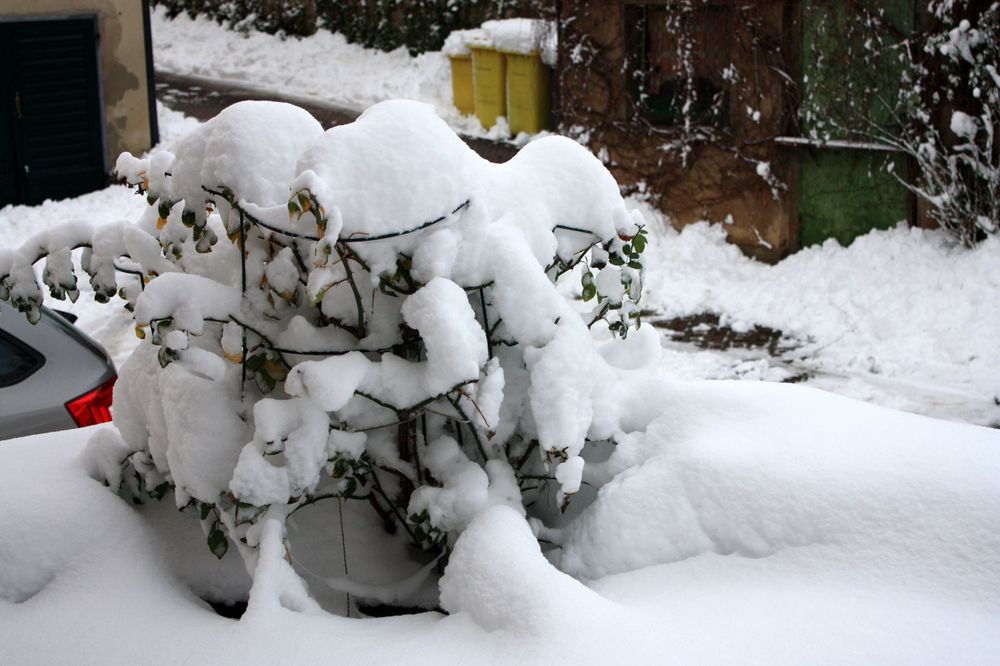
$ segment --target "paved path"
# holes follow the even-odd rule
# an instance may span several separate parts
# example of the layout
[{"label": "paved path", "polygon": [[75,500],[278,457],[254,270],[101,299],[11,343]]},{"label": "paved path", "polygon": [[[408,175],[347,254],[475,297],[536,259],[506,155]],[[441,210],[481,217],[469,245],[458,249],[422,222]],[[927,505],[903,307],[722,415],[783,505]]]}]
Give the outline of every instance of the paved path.
[{"label": "paved path", "polygon": [[[356,119],[360,112],[354,109],[303,97],[279,94],[250,86],[224,83],[200,77],[159,72],[155,74],[157,98],[170,108],[203,121],[210,119],[231,104],[246,100],[271,100],[288,102],[306,109],[326,128],[349,123]],[[463,140],[484,158],[494,162],[505,162],[516,153],[517,148],[509,144],[462,136]]]}]

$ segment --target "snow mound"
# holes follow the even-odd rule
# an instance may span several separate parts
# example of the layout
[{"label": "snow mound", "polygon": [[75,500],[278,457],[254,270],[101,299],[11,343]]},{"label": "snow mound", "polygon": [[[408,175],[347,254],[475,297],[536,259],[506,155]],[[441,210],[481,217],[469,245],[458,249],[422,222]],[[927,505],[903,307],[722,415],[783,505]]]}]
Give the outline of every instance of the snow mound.
[{"label": "snow mound", "polygon": [[[442,585],[442,604],[451,614],[357,621],[263,606],[239,623],[216,617],[190,591],[205,595],[232,574],[218,568],[214,580],[182,577],[215,561],[197,541],[165,528],[177,511],[154,505],[135,510],[92,480],[77,456],[88,430],[3,442],[0,451],[0,640],[10,661],[29,664],[210,661],[223,664],[276,663],[294,653],[296,660],[322,660],[334,650],[346,660],[385,663],[654,663],[994,663],[1000,648],[996,627],[1000,617],[999,432],[892,412],[797,386],[707,382],[648,385],[644,393],[658,404],[659,420],[634,441],[622,441],[603,471],[608,482],[591,509],[564,528],[564,563],[596,577],[584,585],[551,567],[521,515],[507,506],[494,506],[477,515],[455,545]],[[436,470],[456,462],[443,449]]]},{"label": "snow mound", "polygon": [[[985,425],[1000,424],[1000,349],[994,337],[1000,319],[1000,238],[990,237],[973,249],[955,246],[944,231],[901,227],[860,236],[846,249],[832,240],[802,250],[773,266],[751,260],[726,241],[724,225],[697,223],[675,232],[660,218],[656,243],[650,246],[643,304],[666,318],[713,312],[735,329],[760,325],[780,330],[798,346],[773,365],[794,374],[809,374],[815,386],[898,409]],[[693,359],[673,357],[663,371],[684,378],[690,377],[671,365],[692,363]]]},{"label": "snow mound", "polygon": [[537,541],[521,514],[509,507],[495,506],[479,514],[464,532],[456,544],[441,584],[441,604],[450,613],[468,613],[477,624],[488,631],[504,630],[519,633],[544,633],[567,617],[606,609],[610,603],[569,576],[555,569],[542,554]]},{"label": "snow mound", "polygon": [[560,566],[574,575],[590,579],[714,553],[745,558],[792,558],[808,561],[818,574],[896,586],[934,596],[942,595],[1000,611],[1000,447],[1000,433],[990,429],[953,424],[893,411],[790,385],[719,382],[661,387],[662,413],[645,431],[622,438],[608,461],[589,470],[595,483],[607,478],[594,503],[567,528]]},{"label": "snow mound", "polygon": [[396,100],[373,105],[352,123],[331,128],[319,139],[311,143],[298,160],[295,173],[300,175],[291,185],[292,191],[309,188],[327,210],[338,209],[345,226],[344,235],[375,235],[415,227],[455,210],[468,199],[474,183],[480,178],[485,164],[437,115],[430,105],[418,102]]}]

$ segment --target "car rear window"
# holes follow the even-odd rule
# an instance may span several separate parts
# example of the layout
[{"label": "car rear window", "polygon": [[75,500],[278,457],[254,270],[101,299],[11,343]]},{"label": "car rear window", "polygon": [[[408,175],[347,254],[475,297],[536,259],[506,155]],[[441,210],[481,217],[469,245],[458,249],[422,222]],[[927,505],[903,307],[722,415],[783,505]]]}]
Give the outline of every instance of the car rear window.
[{"label": "car rear window", "polygon": [[0,387],[10,386],[24,380],[40,367],[44,360],[39,354],[19,341],[0,331]]}]

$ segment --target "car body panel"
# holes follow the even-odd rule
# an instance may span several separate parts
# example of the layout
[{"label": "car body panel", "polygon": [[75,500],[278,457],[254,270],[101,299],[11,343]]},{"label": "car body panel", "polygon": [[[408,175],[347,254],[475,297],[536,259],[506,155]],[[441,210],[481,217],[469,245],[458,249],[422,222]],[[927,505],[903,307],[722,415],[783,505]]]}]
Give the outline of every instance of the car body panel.
[{"label": "car body panel", "polygon": [[28,376],[11,385],[0,387],[0,440],[54,430],[78,427],[66,407],[66,403],[90,391],[115,376],[114,365],[102,348],[94,341],[57,314],[44,308],[40,322],[33,326],[24,315],[5,303],[0,303],[0,329],[8,340],[12,339],[40,356],[43,361]]}]

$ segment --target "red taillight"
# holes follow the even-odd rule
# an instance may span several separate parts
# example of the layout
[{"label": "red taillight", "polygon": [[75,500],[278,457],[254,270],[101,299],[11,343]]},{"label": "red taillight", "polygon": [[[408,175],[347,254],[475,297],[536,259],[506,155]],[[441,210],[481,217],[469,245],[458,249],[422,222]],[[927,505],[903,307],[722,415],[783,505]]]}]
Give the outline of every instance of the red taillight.
[{"label": "red taillight", "polygon": [[115,376],[93,390],[66,403],[66,407],[79,427],[83,427],[111,421],[111,411],[113,388],[118,376]]}]

